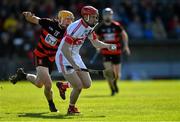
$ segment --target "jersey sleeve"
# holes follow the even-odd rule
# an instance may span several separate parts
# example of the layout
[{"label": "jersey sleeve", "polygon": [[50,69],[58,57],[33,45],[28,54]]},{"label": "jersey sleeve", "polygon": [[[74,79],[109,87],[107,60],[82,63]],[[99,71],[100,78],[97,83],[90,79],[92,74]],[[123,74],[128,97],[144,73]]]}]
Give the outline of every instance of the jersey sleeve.
[{"label": "jersey sleeve", "polygon": [[74,34],[73,33],[74,28],[75,30],[75,26],[71,25],[69,25],[66,30],[66,33],[64,37],[65,38],[65,42],[70,43],[68,44],[73,44],[73,42],[75,38]]},{"label": "jersey sleeve", "polygon": [[120,33],[124,30],[123,26],[120,24],[117,26]]},{"label": "jersey sleeve", "polygon": [[97,38],[97,34],[93,31],[89,36],[88,34],[88,39],[91,40],[95,41],[98,37]]},{"label": "jersey sleeve", "polygon": [[47,28],[52,22],[52,20],[47,18],[42,18],[39,20],[39,24],[44,28]]}]

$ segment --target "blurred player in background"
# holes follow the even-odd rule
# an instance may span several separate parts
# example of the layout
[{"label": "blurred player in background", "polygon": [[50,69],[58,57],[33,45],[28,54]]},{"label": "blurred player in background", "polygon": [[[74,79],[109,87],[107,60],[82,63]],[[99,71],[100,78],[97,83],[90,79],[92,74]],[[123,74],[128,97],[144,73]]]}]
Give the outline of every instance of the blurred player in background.
[{"label": "blurred player in background", "polygon": [[[63,73],[64,78],[68,81],[69,81],[73,89],[70,96],[70,102],[69,107],[67,112],[68,114],[72,114],[79,113],[79,111],[75,106],[75,105],[80,94],[82,89],[86,89],[90,87],[91,85],[91,78],[88,72],[82,71],[81,68],[86,68],[86,67],[80,56],[79,51],[87,37],[90,40],[94,47],[99,48],[104,48],[113,49],[113,47],[117,47],[113,44],[107,44],[102,42],[97,39],[96,35],[93,31],[98,22],[98,18],[99,14],[97,9],[91,6],[84,6],[81,10],[81,12],[82,18],[74,22],[68,26],[66,34],[62,40],[61,44],[60,45],[56,54],[56,64],[59,71]],[[72,66],[74,68],[69,69],[68,66]],[[61,90],[61,87],[59,87],[59,90]]]},{"label": "blurred player in background", "polygon": [[105,68],[104,75],[104,76],[108,81],[111,90],[111,94],[112,96],[116,93],[118,93],[119,89],[118,91],[117,81],[120,77],[119,74],[121,74],[121,56],[123,51],[125,51],[129,56],[130,54],[130,50],[128,44],[128,37],[126,32],[121,25],[117,22],[113,20],[113,10],[110,8],[105,8],[102,13],[102,16],[103,20],[96,29],[96,32],[100,40],[103,42],[111,44],[116,44],[117,48],[116,50],[109,50],[105,48],[100,50],[101,55],[102,53],[104,63],[103,64]]},{"label": "blurred player in background", "polygon": [[17,73],[9,78],[12,83],[15,84],[19,81],[23,80],[27,80],[39,88],[42,88],[43,84],[44,86],[44,93],[49,104],[49,108],[51,112],[55,112],[59,111],[57,110],[53,101],[52,81],[50,75],[54,65],[55,57],[56,52],[59,45],[68,25],[73,22],[74,18],[74,16],[70,11],[62,10],[58,13],[57,19],[41,18],[40,18],[36,16],[30,12],[23,12],[23,14],[26,20],[31,23],[41,25],[42,28],[41,31],[40,39],[35,50],[34,51],[34,61],[36,68],[37,73],[36,75],[27,73],[24,72],[22,68],[17,69]]}]

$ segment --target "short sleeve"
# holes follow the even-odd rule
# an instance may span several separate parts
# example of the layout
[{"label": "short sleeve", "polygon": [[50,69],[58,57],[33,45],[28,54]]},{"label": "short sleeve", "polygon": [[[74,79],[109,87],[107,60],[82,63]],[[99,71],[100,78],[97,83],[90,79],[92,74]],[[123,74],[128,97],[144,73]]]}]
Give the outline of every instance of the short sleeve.
[{"label": "short sleeve", "polygon": [[97,36],[95,32],[93,31],[88,37],[89,40],[96,40],[97,38]]},{"label": "short sleeve", "polygon": [[120,33],[124,30],[123,26],[120,24],[117,26]]},{"label": "short sleeve", "polygon": [[92,32],[93,40],[96,40],[97,38],[97,34],[94,32]]},{"label": "short sleeve", "polygon": [[51,24],[52,20],[47,18],[42,18],[39,20],[39,24],[43,27],[46,28],[47,27]]}]

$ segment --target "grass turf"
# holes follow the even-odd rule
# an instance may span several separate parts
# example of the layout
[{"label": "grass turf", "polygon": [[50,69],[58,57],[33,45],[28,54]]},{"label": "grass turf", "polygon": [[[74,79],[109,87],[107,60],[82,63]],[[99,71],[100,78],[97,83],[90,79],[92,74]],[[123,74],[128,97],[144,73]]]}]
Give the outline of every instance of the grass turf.
[{"label": "grass turf", "polygon": [[24,121],[43,122],[47,121],[62,122],[76,122],[85,121],[96,122],[100,121],[104,122],[135,121],[180,121],[180,82],[176,81],[172,81],[166,82],[162,81],[130,82],[122,82],[119,84],[120,88],[120,93],[113,97],[109,96],[110,92],[108,86],[106,82],[100,81],[102,82],[93,82],[92,87],[87,90],[83,90],[80,98],[77,105],[80,110],[82,114],[74,116],[68,116],[66,115],[69,99],[70,90],[68,90],[67,95],[67,99],[64,101],[60,99],[57,88],[56,89],[55,84],[53,84],[54,94],[54,100],[56,105],[60,112],[58,113],[50,113],[48,108],[47,103],[43,94],[43,89],[39,89],[27,82],[20,82],[15,85],[13,85],[8,82],[0,82],[0,121]]}]

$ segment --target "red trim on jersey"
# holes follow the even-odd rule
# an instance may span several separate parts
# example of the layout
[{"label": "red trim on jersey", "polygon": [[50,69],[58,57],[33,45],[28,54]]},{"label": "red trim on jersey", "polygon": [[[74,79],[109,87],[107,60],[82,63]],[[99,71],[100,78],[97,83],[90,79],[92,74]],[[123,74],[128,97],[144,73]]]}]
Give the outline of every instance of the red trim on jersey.
[{"label": "red trim on jersey", "polygon": [[92,32],[93,36],[93,40],[96,40],[97,38],[97,36],[95,32]]},{"label": "red trim on jersey", "polygon": [[121,50],[115,51],[103,50],[102,50],[99,52],[103,55],[121,55],[122,53],[122,51]]},{"label": "red trim on jersey", "polygon": [[116,21],[112,21],[112,23],[118,26],[122,25],[120,23]]},{"label": "red trim on jersey", "polygon": [[50,45],[45,42],[45,40],[41,34],[40,36],[41,42],[47,47],[51,48],[54,47]]},{"label": "red trim on jersey", "polygon": [[39,57],[45,57],[46,55],[40,52],[36,49],[35,48],[34,53],[35,55]]},{"label": "red trim on jersey", "polygon": [[73,44],[74,40],[71,36],[67,35],[65,37],[65,42],[67,42],[69,44]]},{"label": "red trim on jersey", "polygon": [[74,40],[71,36],[67,35],[65,37],[65,42],[66,42],[71,45],[79,45],[83,43],[83,39],[85,38],[78,38]]},{"label": "red trim on jersey", "polygon": [[42,29],[43,34],[46,36],[48,33],[45,29]]},{"label": "red trim on jersey", "polygon": [[88,26],[88,24],[83,21],[85,20],[81,19],[81,23],[86,29]]},{"label": "red trim on jersey", "polygon": [[63,57],[61,53],[60,52],[59,59],[60,66],[61,68],[63,73],[65,73],[63,62]]},{"label": "red trim on jersey", "polygon": [[47,58],[50,60],[48,61],[54,62],[55,60],[55,56]]}]

